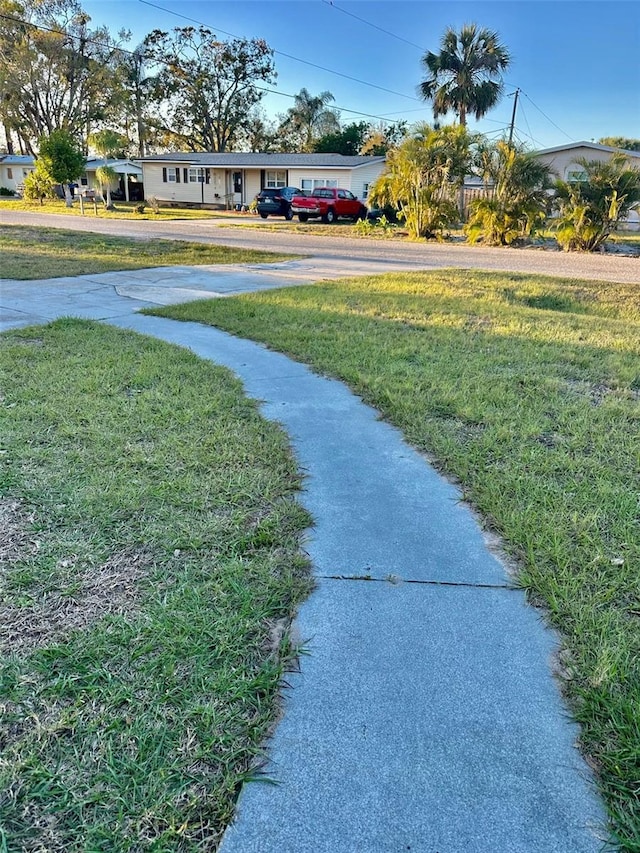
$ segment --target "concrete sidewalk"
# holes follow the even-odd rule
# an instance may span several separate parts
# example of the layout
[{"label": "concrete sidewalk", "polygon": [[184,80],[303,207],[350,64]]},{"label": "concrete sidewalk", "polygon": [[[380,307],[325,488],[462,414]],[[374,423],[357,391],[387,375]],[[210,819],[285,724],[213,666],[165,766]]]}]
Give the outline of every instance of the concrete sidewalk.
[{"label": "concrete sidewalk", "polygon": [[301,672],[289,675],[283,717],[270,744],[266,775],[279,784],[247,783],[240,798],[237,819],[224,838],[221,853],[470,853],[585,853],[600,850],[604,816],[587,768],[574,745],[578,729],[568,718],[550,671],[555,642],[521,592],[512,588],[502,565],[490,552],[471,513],[460,502],[459,492],[435,473],[425,460],[342,384],[313,374],[309,369],[263,347],[208,327],[137,315],[116,325],[169,340],[231,369],[241,377],[250,396],[263,400],[263,414],[284,424],[306,477],[302,501],[316,519],[307,546],[319,584],[300,611],[295,629],[308,652],[301,659]]},{"label": "concrete sidewalk", "polygon": [[588,769],[575,747],[577,728],[569,719],[550,669],[556,641],[520,592],[512,588],[503,566],[486,545],[480,528],[458,495],[397,432],[340,383],[317,376],[306,367],[258,345],[207,327],[135,314],[136,308],[193,291],[194,298],[285,283],[276,274],[226,268],[224,272],[153,270],[154,280],[127,272],[128,282],[98,276],[53,283],[23,282],[0,298],[7,327],[69,314],[97,318],[189,348],[202,357],[231,368],[243,381],[248,394],[262,401],[263,414],[285,425],[306,478],[301,500],[316,519],[307,544],[319,585],[297,615],[296,632],[306,648],[299,672],[289,675],[283,715],[270,744],[266,775],[279,784],[247,783],[240,797],[237,818],[222,841],[221,853],[595,853],[603,848],[605,816]]}]

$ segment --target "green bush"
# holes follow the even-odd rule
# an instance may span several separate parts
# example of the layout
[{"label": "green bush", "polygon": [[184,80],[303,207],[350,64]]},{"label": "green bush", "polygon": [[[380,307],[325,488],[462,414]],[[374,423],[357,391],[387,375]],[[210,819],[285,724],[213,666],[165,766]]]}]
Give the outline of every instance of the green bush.
[{"label": "green bush", "polygon": [[479,147],[477,154],[478,170],[488,188],[486,197],[476,199],[470,204],[471,213],[465,230],[469,242],[474,243],[481,241],[487,245],[504,246],[530,238],[545,222],[549,200],[550,168],[526,152],[502,140],[494,144]]},{"label": "green bush", "polygon": [[0,196],[8,197],[12,197],[15,195],[15,191],[11,189],[7,188],[3,186],[0,186]]},{"label": "green bush", "polygon": [[134,209],[136,213],[141,214],[145,212],[146,208],[146,204],[145,202],[141,202],[136,205]]},{"label": "green bush", "polygon": [[640,208],[640,170],[631,167],[624,154],[614,154],[608,162],[591,161],[582,159],[577,161],[584,171],[585,179],[574,184],[559,180],[556,185],[556,204],[560,211],[560,218],[555,225],[558,243],[567,251],[594,251],[600,248],[630,211]]}]

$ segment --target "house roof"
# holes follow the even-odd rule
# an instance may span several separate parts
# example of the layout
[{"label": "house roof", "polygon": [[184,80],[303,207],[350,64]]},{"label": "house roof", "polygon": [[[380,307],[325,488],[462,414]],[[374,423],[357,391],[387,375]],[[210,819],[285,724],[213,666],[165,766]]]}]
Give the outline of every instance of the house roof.
[{"label": "house roof", "polygon": [[139,175],[143,174],[141,166],[129,159],[107,159],[96,157],[87,159],[85,166],[85,171],[94,171],[102,166],[106,165],[118,172]]},{"label": "house roof", "polygon": [[610,153],[621,152],[630,157],[636,158],[640,159],[640,152],[624,149],[616,148],[611,146],[585,141],[580,141],[538,150],[534,153],[538,155],[558,153],[564,151],[580,148],[585,148],[597,151]]},{"label": "house roof", "polygon": [[192,152],[194,153],[177,152],[151,156],[135,160],[142,163],[172,163],[189,164],[195,166],[210,166],[246,168],[269,168],[274,167],[289,168],[302,167],[344,169],[352,169],[375,163],[384,163],[385,156],[347,156],[338,154],[266,153],[244,153],[240,152],[226,153]]},{"label": "house roof", "polygon": [[13,165],[35,165],[35,158],[31,155],[0,154],[0,163],[10,166]]}]

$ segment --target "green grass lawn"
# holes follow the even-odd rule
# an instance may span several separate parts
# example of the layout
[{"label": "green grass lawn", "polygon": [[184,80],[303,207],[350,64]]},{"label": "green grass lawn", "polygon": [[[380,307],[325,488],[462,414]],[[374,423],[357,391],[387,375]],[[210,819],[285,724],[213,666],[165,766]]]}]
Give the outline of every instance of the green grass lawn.
[{"label": "green grass lawn", "polygon": [[[138,203],[121,201],[114,201],[114,210],[106,210],[99,200],[95,208],[93,202],[84,201],[84,217],[94,218],[117,219],[128,219],[162,221],[189,219],[215,219],[230,213],[226,211],[217,211],[195,208],[161,207],[156,214],[147,203],[144,213],[140,214],[134,211]],[[78,199],[75,200],[71,208],[66,207],[64,200],[47,200],[41,206],[39,203],[20,199],[0,199],[0,210],[17,210],[23,212],[58,214],[73,216],[82,216]]]},{"label": "green grass lawn", "polygon": [[176,240],[148,240],[36,227],[0,225],[0,278],[21,280],[49,278],[162,266],[240,263],[266,263],[292,259],[302,256],[279,254],[256,250],[227,247]]},{"label": "green grass lawn", "polygon": [[81,853],[89,851],[211,851],[230,817],[241,782],[252,774],[265,737],[276,716],[279,680],[291,654],[287,629],[294,607],[310,589],[308,567],[299,550],[299,536],[310,520],[295,499],[300,480],[283,431],[262,419],[231,374],[169,344],[89,322],[62,320],[48,326],[18,330],[1,336],[0,570],[0,850]]},{"label": "green grass lawn", "polygon": [[561,630],[565,648],[561,655],[563,685],[576,718],[582,723],[582,747],[598,772],[616,831],[624,850],[640,852],[640,475],[640,286],[465,271],[440,271],[345,280],[154,310],[147,313],[208,323],[265,343],[344,381],[400,428],[414,446],[429,453],[439,467],[454,478],[491,528],[500,533],[534,602],[544,603],[551,622]]}]

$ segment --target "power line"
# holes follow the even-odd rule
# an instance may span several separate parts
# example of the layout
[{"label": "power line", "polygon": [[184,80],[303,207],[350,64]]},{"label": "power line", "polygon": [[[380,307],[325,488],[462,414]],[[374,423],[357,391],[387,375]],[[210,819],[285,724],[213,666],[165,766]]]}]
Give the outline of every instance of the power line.
[{"label": "power line", "polygon": [[541,110],[525,92],[522,92],[525,96],[532,104],[551,124],[571,141],[576,141],[561,128]]},{"label": "power line", "polygon": [[361,17],[338,6],[331,0],[320,0],[326,5],[375,29],[411,46],[416,48],[422,52],[426,52],[424,48],[408,40],[403,37],[389,31]]},{"label": "power line", "polygon": [[[87,38],[83,36],[32,22],[0,12],[0,18],[24,25],[31,28],[73,39],[83,40],[84,44],[91,44],[136,57],[140,57],[140,52],[136,50],[131,50],[112,44],[94,39]],[[379,120],[386,123],[393,123],[382,115],[371,114],[336,105],[337,110],[368,118]],[[255,85],[256,90],[266,93],[277,95],[291,99],[295,99],[298,95]],[[157,64],[171,66],[167,61],[153,59],[152,61]]]},{"label": "power line", "polygon": [[528,135],[532,142],[541,148],[544,148],[544,145],[532,135],[531,130],[526,113],[524,109],[524,105],[521,103],[521,112],[524,118],[528,131]]},{"label": "power line", "polygon": [[[312,62],[273,48],[273,53],[314,68],[318,70],[321,70],[362,85],[368,86],[383,92],[415,101],[420,101],[417,97],[398,92],[335,70]],[[188,21],[208,28],[210,26],[217,31],[234,38],[243,38],[243,37],[220,28],[213,25],[209,25],[199,20],[153,3],[148,0],[138,0],[138,2]]]}]

